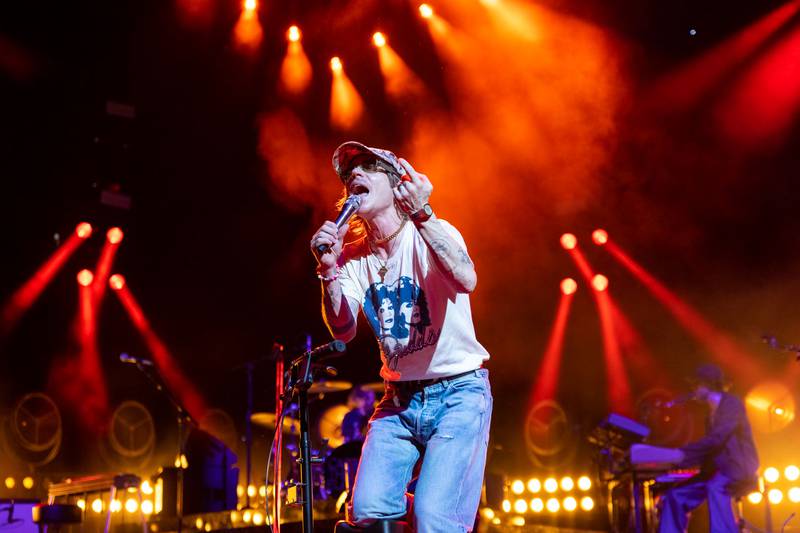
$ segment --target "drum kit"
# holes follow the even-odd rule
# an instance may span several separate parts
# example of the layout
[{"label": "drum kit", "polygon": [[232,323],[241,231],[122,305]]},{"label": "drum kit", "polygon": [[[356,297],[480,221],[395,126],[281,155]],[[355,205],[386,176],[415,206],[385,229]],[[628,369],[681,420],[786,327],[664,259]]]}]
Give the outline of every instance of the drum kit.
[{"label": "drum kit", "polygon": [[[321,448],[312,450],[314,457],[319,458],[312,466],[312,476],[315,500],[328,500],[339,497],[352,486],[360,457],[364,433],[375,402],[375,395],[384,393],[383,381],[354,386],[351,382],[327,380],[313,383],[308,390],[308,397],[313,400],[323,400],[326,396],[349,392],[347,403],[339,403],[321,410],[318,416],[312,417]],[[299,447],[300,423],[297,404],[286,405],[286,413],[281,423],[285,450],[288,454],[289,467],[285,477],[287,482],[300,479],[299,464],[300,451]],[[250,417],[252,424],[270,433],[276,430],[276,416],[274,412],[253,412]],[[346,424],[359,426],[356,435],[342,427]]]}]

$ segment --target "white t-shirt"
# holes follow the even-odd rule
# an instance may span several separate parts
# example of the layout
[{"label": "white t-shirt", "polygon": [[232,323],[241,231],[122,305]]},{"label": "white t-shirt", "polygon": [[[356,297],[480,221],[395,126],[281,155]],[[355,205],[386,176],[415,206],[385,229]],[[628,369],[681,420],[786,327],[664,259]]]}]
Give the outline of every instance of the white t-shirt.
[{"label": "white t-shirt", "polygon": [[[395,381],[426,379],[450,376],[478,368],[490,356],[484,347],[477,341],[472,320],[469,294],[457,292],[448,281],[419,232],[412,223],[408,223],[396,238],[397,243],[386,263],[387,270],[382,281],[380,274],[381,264],[364,239],[346,245],[339,261],[341,268],[339,280],[353,316],[357,316],[359,306],[378,339],[383,364],[380,375],[386,380]],[[438,219],[446,231],[466,250],[463,238],[455,228],[444,220]]]}]

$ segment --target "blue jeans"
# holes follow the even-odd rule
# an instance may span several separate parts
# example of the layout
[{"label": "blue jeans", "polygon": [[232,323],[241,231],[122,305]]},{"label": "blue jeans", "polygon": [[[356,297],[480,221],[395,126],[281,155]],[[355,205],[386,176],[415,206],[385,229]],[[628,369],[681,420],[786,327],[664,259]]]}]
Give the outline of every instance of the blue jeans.
[{"label": "blue jeans", "polygon": [[378,519],[402,519],[407,513],[406,490],[418,459],[423,456],[414,496],[414,519],[417,533],[450,533],[472,531],[480,499],[488,442],[493,399],[486,369],[479,369],[455,379],[447,379],[419,390],[411,390],[388,383],[386,393],[377,407],[370,422],[357,473],[348,515],[351,523],[360,526],[368,525]]},{"label": "blue jeans", "polygon": [[661,513],[659,527],[659,533],[682,533],[688,530],[689,513],[701,505],[704,500],[708,499],[709,525],[709,533],[735,533],[739,531],[732,509],[731,495],[727,488],[730,482],[729,478],[717,472],[709,479],[690,480],[667,491],[661,499]]}]

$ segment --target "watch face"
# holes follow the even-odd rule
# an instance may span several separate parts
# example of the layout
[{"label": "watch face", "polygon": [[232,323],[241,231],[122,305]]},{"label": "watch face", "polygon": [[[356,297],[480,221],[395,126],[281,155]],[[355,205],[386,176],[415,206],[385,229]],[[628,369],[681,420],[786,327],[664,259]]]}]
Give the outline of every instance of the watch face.
[{"label": "watch face", "polygon": [[433,212],[432,207],[431,208],[430,204],[425,204],[423,207],[423,211],[425,216],[428,217],[432,216]]}]

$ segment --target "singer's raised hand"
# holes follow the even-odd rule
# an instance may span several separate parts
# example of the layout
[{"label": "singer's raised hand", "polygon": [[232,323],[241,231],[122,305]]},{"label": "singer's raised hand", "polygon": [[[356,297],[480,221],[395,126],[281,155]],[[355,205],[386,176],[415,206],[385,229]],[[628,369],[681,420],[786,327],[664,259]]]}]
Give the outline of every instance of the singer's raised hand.
[{"label": "singer's raised hand", "polygon": [[417,172],[406,159],[400,158],[399,161],[407,173],[403,179],[393,191],[395,198],[400,206],[406,213],[410,214],[420,210],[429,200],[433,190],[433,186],[428,177],[424,174]]},{"label": "singer's raised hand", "polygon": [[[334,272],[338,258],[341,254],[345,235],[348,229],[347,224],[338,229],[336,225],[333,221],[325,221],[323,224],[313,236],[310,242],[310,246],[312,253],[318,261],[321,273],[328,273],[322,271],[327,271]],[[321,244],[329,247],[325,253],[319,253],[318,248]]]}]

